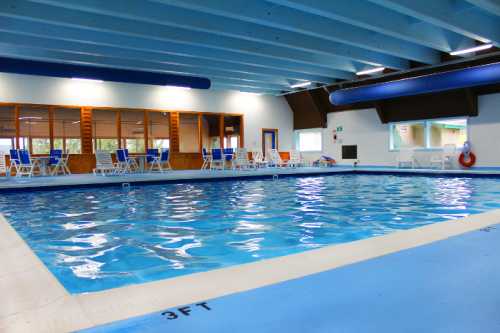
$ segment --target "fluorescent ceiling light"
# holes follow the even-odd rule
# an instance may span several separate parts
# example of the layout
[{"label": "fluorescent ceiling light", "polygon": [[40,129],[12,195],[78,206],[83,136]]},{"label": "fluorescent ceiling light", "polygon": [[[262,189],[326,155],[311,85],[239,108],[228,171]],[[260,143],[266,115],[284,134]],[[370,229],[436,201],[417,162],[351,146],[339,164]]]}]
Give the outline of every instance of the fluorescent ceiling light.
[{"label": "fluorescent ceiling light", "polygon": [[494,45],[490,44],[484,44],[482,45],[470,48],[459,50],[453,51],[449,53],[449,54],[453,56],[455,55],[459,55],[484,50],[491,48]]},{"label": "fluorescent ceiling light", "polygon": [[191,90],[191,88],[190,87],[178,86],[172,86],[169,85],[165,86],[169,89],[180,90]]},{"label": "fluorescent ceiling light", "polygon": [[248,95],[254,95],[258,96],[262,94],[261,93],[251,92],[240,91],[240,93]]},{"label": "fluorescent ceiling light", "polygon": [[385,67],[375,67],[377,68],[367,69],[369,70],[364,70],[357,72],[356,71],[356,75],[360,76],[361,75],[367,75],[379,72],[383,72],[381,71],[385,70]]},{"label": "fluorescent ceiling light", "polygon": [[290,87],[293,88],[300,88],[307,87],[311,85],[311,82],[309,81],[305,81],[307,82],[303,82],[291,85]]},{"label": "fluorescent ceiling light", "polygon": [[98,83],[103,83],[103,80],[88,79],[82,78],[71,78],[71,80],[82,82],[87,82],[91,83],[89,82]]}]

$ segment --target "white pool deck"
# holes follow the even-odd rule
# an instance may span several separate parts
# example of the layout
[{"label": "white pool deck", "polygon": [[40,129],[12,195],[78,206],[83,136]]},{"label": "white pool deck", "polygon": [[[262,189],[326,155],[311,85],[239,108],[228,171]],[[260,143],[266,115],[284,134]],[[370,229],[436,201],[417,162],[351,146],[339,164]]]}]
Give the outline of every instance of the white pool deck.
[{"label": "white pool deck", "polygon": [[[0,217],[0,332],[64,332],[73,331],[162,310],[176,306],[193,303],[298,278],[441,240],[454,236],[500,223],[500,209],[455,220],[447,221],[357,241],[329,246],[323,248],[286,256],[220,269],[141,284],[91,293],[74,295],[69,294],[1,214]],[[180,179],[166,177],[191,177],[188,179],[202,179],[206,177],[234,177],[238,172],[229,171],[211,172],[180,171],[161,175],[139,175],[103,178],[99,177],[97,183],[104,181],[121,182]],[[76,175],[58,178],[58,184],[67,185],[89,184],[84,180],[93,180],[97,177]],[[266,175],[281,174],[292,170],[275,170],[249,171],[253,175]],[[293,173],[325,172],[327,169],[295,169]],[[27,181],[34,186],[44,186],[43,178]],[[10,189],[26,181],[8,180]],[[340,172],[351,169],[332,168],[331,172]]]},{"label": "white pool deck", "polygon": [[76,174],[65,176],[36,176],[31,178],[7,177],[0,178],[0,190],[17,189],[37,189],[46,187],[69,186],[101,185],[108,184],[164,182],[181,181],[198,181],[229,178],[235,178],[270,177],[274,175],[301,175],[330,174],[343,173],[355,171],[366,172],[378,172],[382,173],[386,172],[406,174],[451,175],[463,176],[472,175],[487,175],[500,176],[500,169],[496,170],[450,170],[426,169],[371,168],[361,167],[356,168],[348,167],[333,167],[329,168],[307,167],[301,168],[263,168],[255,170],[245,170],[241,171],[235,170],[181,170],[169,171],[162,173],[139,173],[110,176],[98,176],[91,174]]}]

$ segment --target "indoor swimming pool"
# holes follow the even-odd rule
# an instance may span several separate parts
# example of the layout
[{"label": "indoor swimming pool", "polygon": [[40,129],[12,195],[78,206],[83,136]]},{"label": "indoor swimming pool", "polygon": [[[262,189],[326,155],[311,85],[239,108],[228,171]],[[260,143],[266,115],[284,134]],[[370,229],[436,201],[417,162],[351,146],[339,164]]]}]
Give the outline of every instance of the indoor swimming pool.
[{"label": "indoor swimming pool", "polygon": [[344,174],[344,175],[297,177],[272,179],[219,181],[192,183],[78,188],[46,191],[20,192],[0,195],[0,210],[10,223],[69,292],[74,294],[98,291],[216,269],[304,251],[333,244],[349,242],[442,221],[460,218],[500,207],[500,180],[494,178],[438,177]]}]

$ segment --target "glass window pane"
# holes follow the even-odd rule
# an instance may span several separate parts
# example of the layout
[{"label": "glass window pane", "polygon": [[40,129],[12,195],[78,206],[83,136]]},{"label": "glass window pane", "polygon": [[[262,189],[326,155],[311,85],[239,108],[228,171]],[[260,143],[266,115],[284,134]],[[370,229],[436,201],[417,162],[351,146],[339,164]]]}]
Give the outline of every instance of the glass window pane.
[{"label": "glass window pane", "polygon": [[22,148],[28,148],[32,154],[48,154],[50,150],[49,116],[48,108],[40,107],[33,107],[21,106],[19,112],[20,134],[22,138]]},{"label": "glass window pane", "polygon": [[424,123],[420,122],[419,123],[415,123],[393,124],[391,127],[391,133],[393,146],[392,149],[411,148],[425,148],[425,138]]},{"label": "glass window pane", "polygon": [[430,143],[431,147],[442,147],[446,145],[454,145],[457,147],[461,147],[465,141],[467,141],[467,119],[451,119],[449,120],[440,120],[430,121]]},{"label": "glass window pane", "polygon": [[154,112],[152,111],[148,113],[148,129],[149,147],[154,148],[169,148],[169,128],[170,116],[168,112]]},{"label": "glass window pane", "polygon": [[15,148],[15,139],[16,135],[15,122],[15,110],[14,106],[0,106],[0,152],[7,153],[11,148]]},{"label": "glass window pane", "polygon": [[121,129],[122,147],[128,149],[130,153],[145,153],[144,124],[144,111],[132,111],[126,110],[121,112]]},{"label": "glass window pane", "polygon": [[195,114],[179,114],[179,145],[180,143],[179,151],[186,153],[194,153],[198,152],[199,148],[198,122],[198,116]]},{"label": "glass window pane", "polygon": [[[81,154],[80,112],[80,109],[72,108],[56,108],[54,111],[54,148],[59,149],[71,154]],[[69,141],[71,144],[67,145]]]},{"label": "glass window pane", "polygon": [[113,152],[118,148],[118,143],[117,122],[116,124],[117,116],[117,112],[113,110],[97,110],[92,110],[92,120],[93,124],[92,128],[93,134],[93,142],[94,150],[102,150],[106,151]]},{"label": "glass window pane", "polygon": [[322,149],[322,132],[300,132],[299,135],[299,150],[302,151],[321,151]]},{"label": "glass window pane", "polygon": [[219,115],[213,115],[203,114],[202,117],[202,137],[203,147],[209,150],[213,148],[220,148],[221,146],[220,140],[219,123]]}]

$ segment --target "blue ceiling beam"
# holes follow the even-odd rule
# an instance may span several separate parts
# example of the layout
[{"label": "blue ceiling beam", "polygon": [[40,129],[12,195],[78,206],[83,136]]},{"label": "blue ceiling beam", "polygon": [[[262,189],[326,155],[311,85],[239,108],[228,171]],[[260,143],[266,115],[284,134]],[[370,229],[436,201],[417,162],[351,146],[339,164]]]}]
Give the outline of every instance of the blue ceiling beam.
[{"label": "blue ceiling beam", "polygon": [[311,58],[307,63],[304,59],[296,59],[292,61],[280,58],[235,52],[233,51],[216,49],[203,46],[198,46],[166,41],[153,40],[141,37],[102,32],[96,33],[92,31],[79,28],[54,25],[8,17],[3,17],[0,23],[0,31],[45,38],[61,41],[80,42],[98,46],[109,46],[138,51],[153,52],[167,56],[171,55],[186,56],[202,59],[227,61],[231,63],[257,66],[263,68],[280,69],[292,72],[309,74],[333,78],[351,79],[354,75],[350,73],[362,69],[362,65],[346,59],[339,59],[323,64],[318,63],[323,59],[315,58],[313,54]]},{"label": "blue ceiling beam", "polygon": [[[152,39],[176,39],[180,42],[200,44],[223,49],[257,52],[263,50],[266,46],[275,49],[280,49],[284,52],[293,50],[321,55],[326,58],[338,56],[364,63],[370,65],[383,65],[390,68],[403,69],[408,68],[408,61],[404,59],[339,43],[329,43],[320,39],[283,32],[273,31],[257,25],[247,28],[251,32],[246,39],[242,39],[241,30],[238,37],[230,36],[225,32],[244,28],[241,24],[222,26],[221,19],[203,21],[208,26],[212,26],[214,30],[209,33],[202,29],[195,28],[191,25],[182,26],[166,26],[167,22],[173,25],[175,20],[187,20],[189,16],[174,17],[168,9],[169,16],[162,16],[165,24],[159,24],[118,17],[118,10],[112,15],[106,15],[95,13],[87,13],[80,11],[21,0],[1,0],[0,5],[0,12],[2,16],[24,17],[48,23],[82,27],[98,31],[113,31],[118,33],[147,36]],[[122,5],[116,8],[123,8],[123,2],[117,2]],[[134,11],[141,9],[140,5]],[[148,2],[139,2],[144,5]],[[62,6],[67,2],[61,2]],[[219,27],[224,27],[219,31]],[[289,58],[294,58],[290,54]]]},{"label": "blue ceiling beam", "polygon": [[[274,77],[279,77],[283,82],[287,79],[294,80],[306,80],[323,83],[331,83],[334,81],[330,78],[286,71],[279,69],[273,69],[265,68],[249,65],[237,64],[216,60],[198,59],[189,57],[174,55],[166,55],[159,53],[141,51],[77,42],[62,40],[55,40],[43,37],[36,37],[27,35],[8,33],[3,32],[0,36],[0,43],[7,44],[14,46],[23,46],[51,50],[96,55],[126,59],[141,60],[146,59],[151,62],[156,62],[164,64],[178,64],[212,69],[217,70],[231,71],[244,74],[257,74],[268,76],[270,81]],[[345,78],[354,77],[350,73],[338,71],[341,78]]]},{"label": "blue ceiling beam", "polygon": [[126,83],[157,85],[165,86],[166,85],[195,88],[198,89],[210,89],[210,80],[206,78],[189,76],[183,76],[170,74],[124,69],[108,68],[84,65],[66,64],[51,62],[19,59],[0,57],[0,72],[29,75],[35,75],[65,78],[75,78],[99,80]]},{"label": "blue ceiling beam", "polygon": [[[345,58],[312,53],[283,47],[279,47],[237,39],[223,38],[210,34],[164,27],[159,31],[154,27],[133,21],[121,20],[117,22],[106,16],[101,16],[101,21],[80,14],[80,12],[56,9],[42,15],[40,11],[44,11],[45,5],[39,5],[35,8],[25,2],[19,2],[20,7],[13,4],[9,5],[7,1],[0,2],[0,13],[3,17],[0,21],[0,27],[5,20],[5,27],[23,31],[23,24],[12,24],[15,19],[29,26],[28,22],[39,25],[39,34],[47,34],[51,32],[57,33],[58,29],[65,31],[72,29],[84,30],[86,34],[71,37],[76,39],[85,38],[90,42],[104,38],[108,35],[115,35],[116,42],[128,39],[147,39],[152,46],[155,42],[162,46],[168,43],[185,45],[184,47],[206,48],[217,52],[228,52],[239,53],[251,57],[263,57],[309,64],[329,68],[345,70],[354,72],[360,68],[360,64]],[[169,50],[176,50],[174,47]]]},{"label": "blue ceiling beam", "polygon": [[500,16],[500,1],[498,0],[465,0],[468,2],[478,7],[495,15]]},{"label": "blue ceiling beam", "polygon": [[[86,54],[72,54],[64,52],[31,48],[0,44],[0,56],[23,59],[47,61],[54,61],[62,63],[75,64],[80,64],[93,66],[136,70],[140,69],[144,71],[193,76],[202,76],[219,80],[235,80],[245,82],[268,83],[273,80],[268,77],[254,74],[241,74],[219,70],[214,70],[181,65],[168,65],[149,62],[145,61],[105,57]],[[290,82],[284,80],[281,82],[272,83],[284,89],[289,89]]]},{"label": "blue ceiling beam", "polygon": [[219,84],[218,82],[213,82],[211,88],[211,90],[221,90],[225,91],[228,90],[244,92],[249,93],[261,94],[268,95],[272,95],[276,96],[281,94],[283,92],[278,92],[274,90],[264,90],[260,88],[247,87],[241,86],[235,86]]},{"label": "blue ceiling beam", "polygon": [[[315,0],[267,0],[273,4],[284,6],[298,10],[367,29],[434,49],[446,52],[459,48],[465,48],[474,45],[474,40],[464,36],[424,22],[415,23],[411,17],[387,9],[376,4],[370,3],[365,0],[337,0],[333,1]],[[277,15],[283,10],[283,7],[277,7],[271,12]],[[193,0],[188,0],[188,2],[196,2]]]},{"label": "blue ceiling beam", "polygon": [[295,10],[282,7],[275,11],[276,6],[262,1],[226,0],[159,0],[155,3],[138,0],[127,0],[127,8],[117,6],[118,1],[78,0],[32,0],[41,3],[61,6],[67,8],[87,11],[93,13],[119,16],[125,18],[134,19],[152,23],[170,25],[251,40],[264,42],[297,47],[297,40],[302,44],[316,47],[329,42],[318,40],[322,39],[335,43],[340,43],[349,45],[372,51],[431,64],[439,62],[439,53],[430,48],[424,47],[406,41],[340,22],[333,22],[327,19]]},{"label": "blue ceiling beam", "polygon": [[497,45],[500,45],[500,21],[497,17],[487,13],[473,6],[465,6],[464,2],[448,0],[417,0],[368,0],[374,3],[381,5],[389,9],[402,13],[455,32],[474,39],[484,42],[490,41]]},{"label": "blue ceiling beam", "polygon": [[286,91],[286,89],[281,89],[263,84],[241,83],[235,83],[224,81],[214,81],[214,83],[213,87],[230,89],[231,90],[238,90],[243,91],[243,89],[251,89],[256,92],[258,91],[265,92],[272,92],[275,94],[281,93],[282,91]]}]

